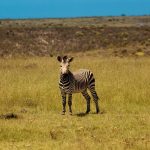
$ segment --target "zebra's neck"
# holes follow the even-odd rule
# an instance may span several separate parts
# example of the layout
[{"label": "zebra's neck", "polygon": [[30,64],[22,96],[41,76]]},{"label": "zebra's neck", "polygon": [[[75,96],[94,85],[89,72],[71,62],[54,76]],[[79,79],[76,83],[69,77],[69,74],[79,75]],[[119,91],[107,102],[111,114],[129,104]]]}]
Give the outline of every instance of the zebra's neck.
[{"label": "zebra's neck", "polygon": [[67,81],[69,81],[72,77],[73,75],[69,70],[68,73],[64,74],[61,73],[60,76],[60,81],[64,82]]}]

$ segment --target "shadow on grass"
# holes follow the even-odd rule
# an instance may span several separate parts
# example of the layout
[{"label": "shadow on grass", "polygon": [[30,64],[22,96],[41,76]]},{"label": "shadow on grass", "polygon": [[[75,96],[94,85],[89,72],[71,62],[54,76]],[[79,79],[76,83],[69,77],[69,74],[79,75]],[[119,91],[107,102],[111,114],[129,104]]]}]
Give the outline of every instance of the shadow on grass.
[{"label": "shadow on grass", "polygon": [[84,112],[80,112],[80,113],[75,114],[75,116],[80,117],[84,117],[88,115],[88,114]]},{"label": "shadow on grass", "polygon": [[106,113],[106,111],[102,110],[104,111],[100,111],[98,114],[95,112],[91,112],[91,114],[93,114],[102,115]]},{"label": "shadow on grass", "polygon": [[102,112],[101,110],[101,112],[97,114],[96,112],[92,112],[88,114],[84,112],[82,112],[75,114],[75,116],[80,117],[84,117],[90,114],[101,115],[105,114],[107,112],[103,110]]}]

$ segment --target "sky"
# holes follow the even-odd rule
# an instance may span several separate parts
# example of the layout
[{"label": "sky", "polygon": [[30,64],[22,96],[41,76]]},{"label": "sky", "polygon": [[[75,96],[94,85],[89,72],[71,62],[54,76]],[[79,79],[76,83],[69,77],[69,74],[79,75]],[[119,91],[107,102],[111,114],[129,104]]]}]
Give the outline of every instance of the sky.
[{"label": "sky", "polygon": [[0,17],[1,19],[8,18],[16,19],[17,18],[63,18],[74,17],[95,16],[119,16],[123,14],[131,16],[134,15],[150,15],[150,0],[0,0]]}]

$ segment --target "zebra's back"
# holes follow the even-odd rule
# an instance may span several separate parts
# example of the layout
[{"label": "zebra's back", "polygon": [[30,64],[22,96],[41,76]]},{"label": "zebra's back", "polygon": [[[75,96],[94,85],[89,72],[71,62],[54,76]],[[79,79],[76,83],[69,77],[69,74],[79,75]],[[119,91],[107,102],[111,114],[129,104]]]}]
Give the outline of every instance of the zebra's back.
[{"label": "zebra's back", "polygon": [[75,80],[74,84],[74,88],[73,92],[75,93],[76,92],[81,92],[87,89],[91,81],[95,81],[93,74],[90,70],[86,69],[81,69],[75,72],[73,72],[74,80]]}]

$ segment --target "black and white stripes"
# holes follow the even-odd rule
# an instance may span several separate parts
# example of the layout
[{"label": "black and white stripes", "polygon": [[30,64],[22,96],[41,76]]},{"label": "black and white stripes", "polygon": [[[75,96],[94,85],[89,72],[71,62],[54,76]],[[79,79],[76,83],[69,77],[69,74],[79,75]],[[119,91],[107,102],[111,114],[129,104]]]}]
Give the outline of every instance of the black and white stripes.
[{"label": "black and white stripes", "polygon": [[66,56],[62,57],[58,56],[57,58],[60,63],[60,77],[59,86],[61,93],[62,97],[62,101],[63,109],[62,114],[65,114],[66,110],[66,97],[68,94],[68,99],[69,111],[71,115],[72,113],[72,108],[71,110],[72,102],[72,94],[75,93],[82,93],[87,102],[87,108],[86,113],[89,113],[90,111],[90,99],[91,99],[87,91],[88,88],[91,93],[96,106],[96,110],[97,114],[99,112],[98,99],[99,99],[95,90],[95,79],[92,72],[89,70],[85,69],[81,69],[76,72],[70,72],[69,67],[70,62],[74,59],[73,58],[69,58]]}]

